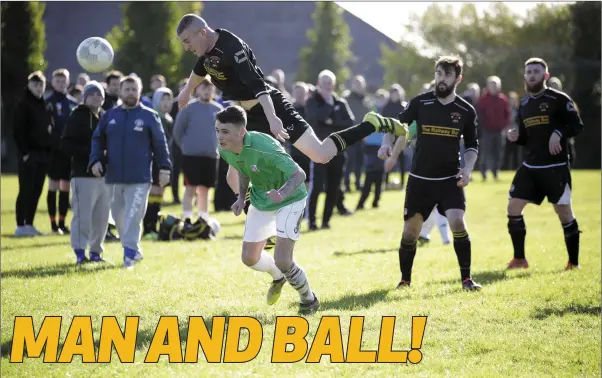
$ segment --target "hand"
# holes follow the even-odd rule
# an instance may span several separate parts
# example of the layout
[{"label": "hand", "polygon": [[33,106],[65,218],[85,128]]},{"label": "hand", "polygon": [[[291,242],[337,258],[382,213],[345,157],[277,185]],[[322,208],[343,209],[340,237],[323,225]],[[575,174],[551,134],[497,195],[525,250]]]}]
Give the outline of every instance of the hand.
[{"label": "hand", "polygon": [[243,199],[241,199],[239,198],[231,207],[232,210],[235,216],[239,216],[243,210],[245,205],[244,197]]},{"label": "hand", "polygon": [[277,204],[283,201],[284,199],[280,193],[276,190],[271,190],[266,193],[267,197],[271,199],[273,202]]},{"label": "hand", "polygon": [[553,132],[550,138],[549,143],[549,150],[552,155],[556,155],[560,153],[562,150],[562,146],[560,142],[561,141],[561,137],[558,132]]},{"label": "hand", "polygon": [[514,128],[512,128],[508,130],[507,135],[508,140],[512,142],[516,142],[519,136],[519,134],[518,129]]},{"label": "hand", "polygon": [[270,126],[270,130],[279,141],[284,142],[285,140],[290,138],[288,133],[287,132],[284,128],[282,121],[277,116],[273,116],[268,119]]},{"label": "hand", "polygon": [[29,154],[27,154],[23,156],[23,162],[27,162],[27,161],[29,158]]},{"label": "hand", "polygon": [[460,169],[456,176],[456,178],[460,178],[460,180],[458,180],[457,185],[459,187],[465,187],[470,183],[471,179],[471,174],[472,170],[466,167],[465,167],[461,169]]},{"label": "hand", "polygon": [[390,145],[382,145],[377,153],[379,158],[382,160],[387,160],[392,154],[392,146]]},{"label": "hand", "polygon": [[191,96],[188,87],[185,87],[179,94],[177,98],[178,106],[179,110],[181,110],[187,107]]},{"label": "hand", "polygon": [[159,186],[164,187],[169,184],[170,180],[170,170],[166,170],[162,169],[163,170],[160,170],[158,179],[159,181]]},{"label": "hand", "polygon": [[397,159],[392,156],[390,156],[385,160],[384,167],[386,173],[390,172],[395,166],[397,162]]},{"label": "hand", "polygon": [[97,177],[101,177],[103,173],[102,163],[100,162],[96,162],[91,168],[93,174]]}]

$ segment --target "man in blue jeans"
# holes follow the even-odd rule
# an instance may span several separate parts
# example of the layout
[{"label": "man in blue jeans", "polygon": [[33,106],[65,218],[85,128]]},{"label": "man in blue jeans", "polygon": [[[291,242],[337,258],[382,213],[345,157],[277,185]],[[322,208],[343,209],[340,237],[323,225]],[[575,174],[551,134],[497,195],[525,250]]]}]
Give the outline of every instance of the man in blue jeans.
[{"label": "man in blue jeans", "polygon": [[105,175],[105,183],[113,186],[113,195],[111,210],[117,226],[124,251],[124,268],[130,269],[143,258],[139,243],[142,231],[142,221],[146,210],[148,197],[152,179],[151,164],[153,160],[159,168],[159,184],[163,187],[170,183],[171,164],[165,136],[159,115],[153,110],[140,103],[142,85],[138,77],[126,77],[120,81],[120,93],[122,104],[107,111],[100,120],[99,124],[93,134],[89,165],[93,174],[98,177]]}]

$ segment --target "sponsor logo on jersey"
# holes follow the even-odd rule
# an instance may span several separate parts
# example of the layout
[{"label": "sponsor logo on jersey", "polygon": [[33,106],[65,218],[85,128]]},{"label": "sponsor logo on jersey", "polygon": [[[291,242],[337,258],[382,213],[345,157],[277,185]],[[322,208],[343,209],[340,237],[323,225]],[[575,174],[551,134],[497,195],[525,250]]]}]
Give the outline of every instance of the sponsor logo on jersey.
[{"label": "sponsor logo on jersey", "polygon": [[447,137],[459,137],[459,129],[447,127],[438,126],[430,125],[422,125],[422,134],[425,135],[446,136]]},{"label": "sponsor logo on jersey", "polygon": [[541,125],[547,125],[550,123],[549,118],[550,117],[546,115],[544,116],[537,116],[531,117],[524,119],[523,123],[524,123],[525,127],[529,127]]}]

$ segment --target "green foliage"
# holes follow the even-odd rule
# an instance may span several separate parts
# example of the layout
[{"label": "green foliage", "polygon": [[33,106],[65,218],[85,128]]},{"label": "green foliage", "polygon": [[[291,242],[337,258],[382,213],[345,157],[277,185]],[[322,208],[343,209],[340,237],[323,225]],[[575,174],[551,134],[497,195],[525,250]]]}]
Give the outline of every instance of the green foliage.
[{"label": "green foliage", "polygon": [[[502,80],[503,91],[507,92],[512,90],[522,92],[523,84],[522,74],[524,61],[533,56],[541,57],[549,63],[552,74],[564,81],[565,87],[571,87],[572,32],[573,26],[568,5],[552,6],[540,4],[523,16],[512,13],[509,7],[501,3],[494,3],[483,14],[479,14],[474,4],[466,3],[456,15],[452,7],[434,4],[420,17],[414,15],[406,27],[408,31],[421,37],[425,44],[419,49],[406,42],[401,43],[395,51],[384,47],[381,63],[385,69],[385,82],[389,83],[397,81],[408,86],[410,96],[416,95],[416,82],[428,82],[432,80],[434,68],[433,62],[439,55],[454,54],[461,56],[466,64],[462,87],[470,82],[476,82],[483,86],[486,78],[492,75],[499,76]],[[425,70],[426,58],[430,58],[430,65]]]},{"label": "green foliage", "polygon": [[315,11],[312,16],[314,23],[314,27],[306,32],[311,45],[302,48],[299,55],[300,65],[297,80],[314,83],[320,72],[325,69],[331,70],[336,75],[338,83],[344,83],[350,75],[350,70],[347,64],[353,57],[350,46],[352,39],[350,35],[349,28],[343,17],[343,10],[333,2],[317,2]]},{"label": "green foliage", "polygon": [[[148,85],[151,76],[159,73],[165,76],[170,86],[175,86],[185,71],[184,77],[189,75],[194,60],[189,57],[182,61],[184,55],[182,46],[175,33],[180,18],[186,13],[200,13],[201,3],[151,2],[127,2],[122,6],[123,12],[122,25],[113,27],[106,37],[112,45],[116,53],[114,67],[126,73],[135,72],[141,77],[144,85]],[[181,68],[187,63],[187,67]]]}]

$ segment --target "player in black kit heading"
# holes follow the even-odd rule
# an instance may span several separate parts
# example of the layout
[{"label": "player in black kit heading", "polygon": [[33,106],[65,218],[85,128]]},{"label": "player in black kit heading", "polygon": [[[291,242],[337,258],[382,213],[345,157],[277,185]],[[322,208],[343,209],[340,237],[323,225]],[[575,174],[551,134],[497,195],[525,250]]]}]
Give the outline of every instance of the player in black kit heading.
[{"label": "player in black kit heading", "polygon": [[529,202],[540,205],[545,197],[552,203],[562,225],[569,259],[566,270],[580,268],[578,263],[580,231],[571,206],[571,191],[572,187],[567,144],[568,139],[576,136],[583,130],[584,126],[576,106],[568,95],[560,91],[546,87],[546,81],[549,77],[548,67],[544,59],[532,58],[526,61],[524,78],[527,94],[521,101],[518,111],[518,129],[509,130],[508,139],[512,142],[525,146],[527,152],[526,159],[516,173],[510,189],[508,209],[508,228],[514,248],[514,257],[508,265],[508,269],[529,268],[524,249],[526,228],[522,213],[524,208]]},{"label": "player in black kit heading", "polygon": [[[317,163],[326,163],[343,150],[374,132],[384,132],[393,133],[398,136],[404,136],[408,128],[395,119],[383,117],[374,112],[368,113],[359,125],[343,130],[335,132],[321,142],[312,129],[280,91],[267,83],[251,49],[241,38],[224,29],[211,29],[201,17],[193,14],[187,14],[181,19],[177,28],[177,34],[186,51],[193,51],[199,58],[187,84],[178,97],[179,108],[186,107],[192,92],[206,74],[210,75],[214,84],[223,94],[225,100],[234,101],[246,110],[248,119],[247,129],[274,135],[280,141],[287,139],[300,151]],[[230,166],[228,174],[228,182],[235,192],[238,192],[237,173]]]},{"label": "player in black kit heading", "polygon": [[[414,157],[407,184],[404,211],[404,228],[399,252],[400,268],[402,276],[398,287],[410,286],[413,262],[416,254],[416,244],[424,221],[436,205],[441,214],[446,216],[454,237],[454,247],[460,267],[462,287],[467,290],[477,290],[482,287],[473,281],[470,274],[471,256],[471,244],[464,221],[465,203],[464,187],[469,184],[478,152],[477,127],[477,115],[475,110],[470,104],[455,93],[455,89],[462,79],[463,62],[457,57],[448,56],[439,58],[435,65],[435,90],[417,96],[410,101],[407,107],[398,117],[403,124],[417,123],[417,138]],[[379,153],[380,159],[387,159],[392,149],[391,135],[386,135]],[[464,154],[465,167],[460,169],[460,139],[463,135],[466,150]]]}]

